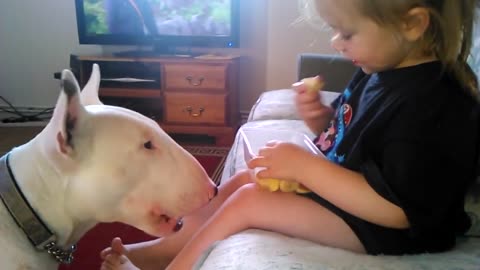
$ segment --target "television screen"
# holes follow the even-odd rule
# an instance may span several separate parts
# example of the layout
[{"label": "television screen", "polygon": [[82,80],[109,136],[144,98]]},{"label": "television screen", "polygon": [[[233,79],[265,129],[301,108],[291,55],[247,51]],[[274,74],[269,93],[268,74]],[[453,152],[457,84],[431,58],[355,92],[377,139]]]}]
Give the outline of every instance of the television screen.
[{"label": "television screen", "polygon": [[234,4],[235,0],[76,0],[77,19],[80,43],[85,44],[137,44],[153,42],[159,40],[177,45],[207,46],[219,45],[223,47],[235,47],[237,31],[236,17],[237,9]]}]

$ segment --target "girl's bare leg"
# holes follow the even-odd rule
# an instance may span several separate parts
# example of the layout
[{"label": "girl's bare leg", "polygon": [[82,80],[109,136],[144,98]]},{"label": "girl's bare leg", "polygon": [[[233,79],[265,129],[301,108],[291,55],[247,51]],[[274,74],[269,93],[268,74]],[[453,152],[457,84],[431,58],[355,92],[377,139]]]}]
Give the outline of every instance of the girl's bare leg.
[{"label": "girl's bare leg", "polygon": [[261,190],[253,184],[249,184],[242,187],[230,197],[193,237],[175,258],[167,269],[171,270],[178,269],[182,270],[191,268],[204,250],[214,242],[225,238],[233,234],[249,228],[255,228],[279,232],[291,236],[310,240],[322,244],[354,251],[364,253],[364,247],[348,225],[340,218],[319,204],[307,198],[290,193],[277,192],[273,193]]},{"label": "girl's bare leg", "polygon": [[[189,216],[184,217],[184,224],[181,230],[171,235],[155,240],[134,244],[126,245],[126,254],[131,261],[139,268],[143,270],[157,269],[164,269],[178,253],[192,236],[200,227],[223,203],[230,195],[240,187],[248,183],[252,183],[251,175],[247,170],[236,175],[226,183],[219,186],[219,191],[216,197],[206,206]],[[101,256],[103,260],[113,251],[110,247],[102,251]]]}]

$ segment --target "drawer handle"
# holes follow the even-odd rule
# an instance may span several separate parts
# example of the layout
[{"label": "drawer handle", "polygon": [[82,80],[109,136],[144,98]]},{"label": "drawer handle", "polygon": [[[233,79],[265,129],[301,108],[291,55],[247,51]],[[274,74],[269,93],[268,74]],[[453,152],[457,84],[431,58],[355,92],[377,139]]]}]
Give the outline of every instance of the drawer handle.
[{"label": "drawer handle", "polygon": [[184,79],[186,79],[190,85],[195,86],[201,86],[203,82],[206,79],[203,76],[198,78],[196,81],[193,76],[188,76]]},{"label": "drawer handle", "polygon": [[192,108],[193,107],[189,106],[187,108],[186,106],[186,111],[188,112],[190,116],[195,117],[200,117],[205,110],[204,108],[200,107],[198,111],[198,113],[194,113]]}]

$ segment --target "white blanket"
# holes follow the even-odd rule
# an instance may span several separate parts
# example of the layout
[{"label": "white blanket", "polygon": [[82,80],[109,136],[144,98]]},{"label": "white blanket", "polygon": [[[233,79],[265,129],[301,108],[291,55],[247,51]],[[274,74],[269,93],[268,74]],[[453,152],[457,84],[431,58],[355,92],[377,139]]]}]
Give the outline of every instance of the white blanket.
[{"label": "white blanket", "polygon": [[454,250],[439,254],[427,254],[403,256],[374,256],[357,254],[343,250],[323,246],[304,240],[288,237],[280,234],[264,231],[251,229],[218,242],[208,250],[200,260],[195,269],[204,270],[253,270],[257,269],[324,270],[340,269],[357,270],[373,270],[377,269],[388,270],[409,270],[413,269],[436,270],[450,270],[454,269],[471,270],[480,270],[480,238],[465,238],[459,239],[458,244]]}]

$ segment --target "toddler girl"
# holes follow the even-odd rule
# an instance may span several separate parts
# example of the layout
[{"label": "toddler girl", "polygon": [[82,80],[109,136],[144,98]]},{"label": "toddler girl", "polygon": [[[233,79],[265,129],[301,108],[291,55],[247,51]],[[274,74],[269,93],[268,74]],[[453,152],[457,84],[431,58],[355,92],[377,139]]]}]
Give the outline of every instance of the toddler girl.
[{"label": "toddler girl", "polygon": [[266,167],[256,176],[260,178],[276,178],[296,181],[313,191],[305,195],[278,192],[270,193],[257,188],[249,173],[241,172],[220,187],[219,195],[208,206],[185,218],[183,229],[177,233],[151,242],[123,246],[118,238],[114,240],[111,247],[102,252],[104,269],[162,269],[171,261],[167,269],[191,269],[203,251],[214,242],[249,228],[264,229],[359,253],[376,254],[409,254],[444,251],[454,247],[456,235],[465,231],[471,225],[463,207],[466,190],[475,177],[480,137],[477,81],[466,62],[470,49],[475,0],[317,0],[305,2],[306,11],[317,13],[333,30],[332,46],[345,57],[351,60],[359,69],[341,96],[329,105],[323,104],[318,94],[307,91],[304,85],[296,83],[296,102],[299,113],[309,128],[318,135],[315,144],[325,146],[322,150],[327,158],[320,158],[290,143],[274,142],[267,144],[249,164],[249,168]]}]

